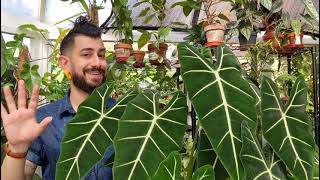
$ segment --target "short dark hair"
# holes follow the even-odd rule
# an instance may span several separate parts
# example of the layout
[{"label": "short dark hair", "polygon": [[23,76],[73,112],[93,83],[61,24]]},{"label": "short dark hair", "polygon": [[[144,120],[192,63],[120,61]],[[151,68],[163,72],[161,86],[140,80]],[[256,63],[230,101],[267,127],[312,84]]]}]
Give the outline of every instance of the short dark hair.
[{"label": "short dark hair", "polygon": [[61,55],[65,55],[66,51],[65,53],[66,49],[67,49],[74,46],[74,40],[76,36],[81,35],[87,36],[93,38],[101,38],[101,29],[95,25],[89,22],[89,21],[86,17],[82,16],[81,16],[77,18],[74,24],[74,26],[64,38],[61,43],[60,47],[60,51]]}]

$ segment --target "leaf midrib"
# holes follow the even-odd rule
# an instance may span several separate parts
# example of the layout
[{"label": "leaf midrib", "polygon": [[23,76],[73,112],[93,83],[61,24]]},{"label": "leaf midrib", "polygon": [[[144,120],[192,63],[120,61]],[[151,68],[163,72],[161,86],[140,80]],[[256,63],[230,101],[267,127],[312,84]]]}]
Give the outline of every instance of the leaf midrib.
[{"label": "leaf midrib", "polygon": [[[232,146],[233,156],[235,162],[237,175],[238,180],[239,180],[240,176],[239,175],[239,169],[237,157],[235,145],[234,138],[232,137],[234,137],[232,129],[231,120],[229,114],[228,105],[227,101],[225,97],[223,86],[221,82],[221,80],[220,76],[218,72],[214,72],[214,73],[216,77],[217,83],[218,81],[218,86],[220,90],[220,92],[222,99],[223,104],[225,111],[229,132],[226,133],[230,133],[230,138]],[[220,63],[222,63],[221,61]]]},{"label": "leaf midrib", "polygon": [[[79,180],[80,178],[80,174],[78,164],[78,159],[80,155],[81,154],[84,147],[90,139],[89,136],[90,138],[92,134],[97,127],[100,123],[101,121],[104,117],[103,113],[100,113],[100,117],[99,118],[93,127],[84,141],[81,146],[76,156],[75,155],[75,160],[74,160],[72,165],[67,175],[66,179],[68,179],[70,174],[73,169],[73,165],[74,166],[76,162],[77,164],[77,172],[78,170]],[[102,101],[100,102],[104,102],[106,93],[108,92],[109,88],[108,86],[107,89],[104,94],[105,95],[101,96],[100,92],[97,91],[100,96]],[[103,112],[104,104],[105,103],[101,103],[101,112]]]},{"label": "leaf midrib", "polygon": [[[280,105],[280,103],[276,97],[276,94],[272,88],[269,82],[267,81],[266,81],[274,96],[276,100],[278,107],[280,110],[282,118],[279,120],[283,119],[282,121],[284,122],[285,128],[287,135],[287,137],[283,140],[284,142],[282,143],[285,143],[285,139],[288,138],[291,146],[297,159],[294,161],[298,160],[304,172],[306,178],[308,179],[308,175],[304,166],[302,162],[301,163],[301,159],[297,152],[294,144],[291,138],[291,134],[289,129],[288,126],[286,116],[287,111],[284,113]],[[298,86],[299,86],[300,82],[299,81],[294,92],[294,95],[291,101],[291,104],[295,98]],[[288,105],[287,110],[291,107],[289,106]],[[279,153],[281,150],[281,148],[279,148]],[[293,168],[295,168],[294,166]],[[282,145],[281,146],[282,148]]]}]

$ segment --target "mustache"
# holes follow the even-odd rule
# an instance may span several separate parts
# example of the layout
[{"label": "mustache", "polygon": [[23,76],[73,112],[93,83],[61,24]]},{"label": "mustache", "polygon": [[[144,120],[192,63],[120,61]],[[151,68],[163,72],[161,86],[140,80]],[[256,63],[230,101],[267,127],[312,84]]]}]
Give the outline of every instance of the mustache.
[{"label": "mustache", "polygon": [[85,73],[91,73],[89,72],[97,71],[101,73],[105,74],[105,70],[101,68],[95,67],[91,67],[93,68],[86,68],[82,71]]}]

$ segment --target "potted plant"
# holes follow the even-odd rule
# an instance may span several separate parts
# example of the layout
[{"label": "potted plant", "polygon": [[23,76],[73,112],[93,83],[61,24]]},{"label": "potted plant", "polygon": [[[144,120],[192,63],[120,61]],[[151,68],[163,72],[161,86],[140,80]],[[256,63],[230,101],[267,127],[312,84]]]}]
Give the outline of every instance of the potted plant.
[{"label": "potted plant", "polygon": [[142,33],[138,41],[138,47],[143,47],[150,40],[152,36],[156,39],[153,43],[148,44],[149,60],[150,64],[153,65],[161,65],[166,64],[167,59],[166,58],[166,53],[168,46],[167,42],[166,44],[166,39],[172,30],[172,28],[168,27],[161,27],[156,31],[150,32],[146,30],[139,29],[138,31]]},{"label": "potted plant", "polygon": [[127,61],[130,56],[132,52],[132,37],[133,39],[132,28],[133,28],[131,15],[133,10],[129,10],[126,4],[128,3],[124,3],[121,1],[115,1],[114,4],[113,9],[115,20],[112,26],[116,26],[114,33],[115,33],[118,38],[119,36],[119,41],[118,43],[114,45],[115,54],[116,62],[121,63]]},{"label": "potted plant", "polygon": [[303,33],[301,24],[300,20],[292,20],[291,23],[291,27],[293,31],[287,34],[286,35],[287,41],[288,39],[289,44],[294,46],[297,45],[302,45]]},{"label": "potted plant", "polygon": [[264,6],[261,7],[261,11],[263,14],[263,24],[265,29],[265,33],[262,38],[264,42],[271,40],[273,45],[276,49],[280,49],[281,43],[283,39],[283,35],[282,32],[278,31],[276,31],[277,24],[281,21],[282,14],[282,10],[283,0],[272,0],[272,4],[270,7]]},{"label": "potted plant", "polygon": [[135,60],[135,63],[132,65],[136,68],[141,68],[145,66],[143,62],[144,60],[145,52],[140,50],[140,49],[138,50],[133,50],[132,54]]},{"label": "potted plant", "polygon": [[166,53],[168,46],[169,45],[165,43],[167,37],[172,30],[173,29],[168,26],[170,25],[164,25],[163,23],[166,16],[165,12],[166,10],[166,1],[164,0],[155,1],[153,0],[146,0],[138,2],[133,6],[135,7],[139,6],[142,4],[147,4],[140,12],[139,17],[145,17],[144,22],[144,23],[148,24],[152,19],[156,19],[157,23],[158,27],[159,26],[158,30],[154,32],[150,32],[146,30],[139,29],[138,31],[141,32],[141,36],[139,38],[138,43],[138,47],[143,47],[150,40],[152,36],[155,38],[155,42],[148,44],[149,60],[150,64],[153,65],[162,65],[166,63]]},{"label": "potted plant", "polygon": [[206,34],[207,41],[207,45],[216,46],[224,42],[224,37],[226,26],[225,28],[225,23],[229,21],[228,17],[227,17],[229,12],[228,10],[224,12],[216,13],[217,10],[213,10],[212,7],[217,4],[221,2],[221,0],[214,0],[216,1],[208,0],[203,0],[204,11],[206,15],[206,17],[204,20],[204,30]]},{"label": "potted plant", "polygon": [[262,22],[261,19],[261,12],[258,11],[257,8],[258,5],[254,2],[242,1],[236,1],[236,2],[232,4],[232,8],[231,11],[235,11],[236,12],[237,22],[229,31],[234,32],[236,31],[238,35],[240,47],[240,51],[244,51],[248,49],[250,46],[255,44],[256,42],[257,35],[260,31],[259,27]]},{"label": "potted plant", "polygon": [[271,79],[273,71],[271,67],[274,63],[276,58],[275,53],[274,55],[275,50],[271,41],[266,42],[260,41],[254,45],[250,47],[245,55],[245,59],[246,59],[250,66],[250,72],[248,75],[250,79],[254,83],[258,86],[261,84],[261,79],[262,75],[269,76]]}]

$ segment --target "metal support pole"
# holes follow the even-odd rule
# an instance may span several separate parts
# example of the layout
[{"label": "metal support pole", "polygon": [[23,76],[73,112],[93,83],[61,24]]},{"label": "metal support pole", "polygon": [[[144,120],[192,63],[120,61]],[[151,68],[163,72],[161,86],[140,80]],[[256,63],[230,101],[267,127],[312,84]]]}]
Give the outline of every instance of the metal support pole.
[{"label": "metal support pole", "polygon": [[291,66],[291,59],[292,59],[291,55],[287,55],[287,68],[288,74],[291,74],[291,69],[292,71]]},{"label": "metal support pole", "polygon": [[313,87],[313,92],[314,110],[314,121],[315,135],[315,139],[318,146],[319,146],[319,114],[318,97],[318,82],[317,73],[316,64],[317,66],[316,57],[316,49],[313,45],[311,52],[312,52],[312,69]]},{"label": "metal support pole", "polygon": [[[288,74],[291,74],[292,72],[292,65],[291,64],[292,60],[292,56],[291,55],[287,55],[287,70]],[[287,87],[288,85],[288,90],[287,94],[290,94],[291,90],[293,84],[290,82],[288,82]]]},{"label": "metal support pole", "polygon": [[193,106],[191,106],[191,116],[192,124],[191,122],[192,126],[192,138],[193,140],[195,136],[196,126],[196,114]]},{"label": "metal support pole", "polygon": [[179,91],[180,87],[180,85],[179,87],[180,83],[180,78],[179,80],[180,72],[180,68],[176,68],[177,81],[176,82],[177,88]]}]

